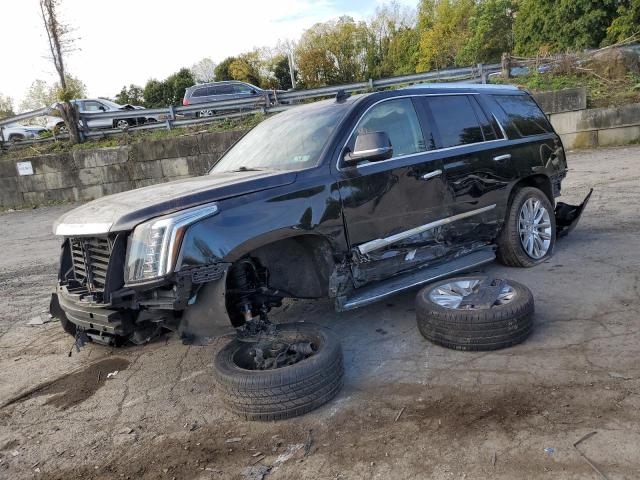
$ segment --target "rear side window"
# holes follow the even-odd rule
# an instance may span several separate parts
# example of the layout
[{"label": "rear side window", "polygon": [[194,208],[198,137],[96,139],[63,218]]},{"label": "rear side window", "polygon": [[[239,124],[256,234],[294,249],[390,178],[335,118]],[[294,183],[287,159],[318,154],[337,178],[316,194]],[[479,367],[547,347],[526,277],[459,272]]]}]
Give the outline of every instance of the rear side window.
[{"label": "rear side window", "polygon": [[460,145],[483,142],[484,140],[481,126],[471,103],[471,99],[465,95],[450,95],[448,96],[441,96],[429,97],[428,101],[436,127],[440,136],[441,148],[453,147]]},{"label": "rear side window", "polygon": [[532,98],[527,95],[496,95],[494,98],[507,115],[522,137],[544,134],[552,132],[552,128],[547,118],[537,105]]},{"label": "rear side window", "polygon": [[377,132],[386,132],[393,148],[393,157],[403,156],[426,151],[424,139],[418,118],[411,99],[407,98],[402,98],[384,101],[372,107],[362,118],[358,124],[355,132],[348,143],[349,148],[353,150],[357,136],[363,134]]},{"label": "rear side window", "polygon": [[202,97],[207,95],[208,93],[208,89],[206,88],[199,88],[194,91],[191,96],[194,97]]},{"label": "rear side window", "polygon": [[241,84],[237,84],[233,86],[235,93],[242,94],[246,94],[251,93],[252,89],[246,85]]},{"label": "rear side window", "polygon": [[210,92],[210,95],[220,95],[233,94],[234,92],[234,86],[229,84],[222,84],[224,85],[220,85],[213,87],[212,88],[213,92]]}]

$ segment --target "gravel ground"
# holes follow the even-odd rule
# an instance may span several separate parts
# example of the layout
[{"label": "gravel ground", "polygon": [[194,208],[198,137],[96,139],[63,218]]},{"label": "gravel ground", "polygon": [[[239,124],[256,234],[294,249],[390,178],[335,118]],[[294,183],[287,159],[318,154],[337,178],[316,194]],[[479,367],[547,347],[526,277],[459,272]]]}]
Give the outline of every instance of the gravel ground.
[{"label": "gravel ground", "polygon": [[196,479],[259,478],[270,468],[269,479],[307,478],[560,479],[599,478],[572,444],[589,432],[596,432],[577,448],[611,480],[639,478],[640,465],[640,203],[640,146],[572,153],[563,199],[571,204],[581,200],[591,185],[596,190],[578,229],[558,243],[555,257],[533,269],[509,269],[493,263],[482,270],[524,282],[536,297],[536,328],[530,339],[515,348],[487,353],[457,352],[432,345],[417,334],[412,291],[356,311],[336,315],[328,302],[297,302],[275,316],[281,321],[302,319],[327,325],[341,336],[346,359],[346,382],[338,397],[322,408],[299,418],[272,423],[239,422],[224,409],[212,377],[212,358],[224,341],[205,347],[184,346],[172,335],[146,346],[115,349],[92,345],[68,357],[72,341],[56,323],[28,327],[28,321],[45,313],[56,271],[59,243],[49,232],[53,219],[71,206],[1,213],[0,221],[0,478],[59,479],[94,478]]}]

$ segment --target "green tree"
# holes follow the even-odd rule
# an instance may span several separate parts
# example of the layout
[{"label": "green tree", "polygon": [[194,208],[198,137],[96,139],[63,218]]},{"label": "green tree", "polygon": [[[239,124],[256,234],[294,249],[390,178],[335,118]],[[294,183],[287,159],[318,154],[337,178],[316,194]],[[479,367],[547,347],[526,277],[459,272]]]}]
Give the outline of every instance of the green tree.
[{"label": "green tree", "polygon": [[367,30],[366,26],[363,22],[357,23],[350,17],[344,16],[336,20],[316,24],[304,32],[298,44],[296,53],[300,82],[307,87],[313,87],[358,81],[364,79],[367,68],[366,62]]},{"label": "green tree", "polygon": [[617,8],[616,16],[608,28],[605,43],[612,44],[623,41],[632,36],[640,33],[640,0],[621,0]]},{"label": "green tree", "polygon": [[[23,100],[20,104],[20,111],[29,111],[51,106],[55,103],[59,101],[62,95],[62,89],[59,82],[49,84],[43,80],[37,79],[31,85],[27,91]],[[86,97],[86,87],[82,81],[68,74],[65,78],[65,82],[69,99],[76,99]]]},{"label": "green tree", "polygon": [[261,70],[263,66],[263,60],[261,57],[261,53],[258,49],[250,52],[244,53],[236,57],[234,61],[230,63],[228,70],[232,79],[246,82],[258,86],[265,86],[263,80],[263,75],[261,75]]},{"label": "green tree", "polygon": [[606,38],[608,29],[616,15],[619,0],[600,0],[596,2],[592,0],[520,0],[518,11],[514,24],[514,51],[520,55],[534,55],[541,51],[558,51],[583,49],[599,46]]},{"label": "green tree", "polygon": [[186,68],[182,69],[166,78],[163,82],[155,79],[150,79],[146,84],[143,91],[144,105],[149,108],[157,108],[166,107],[170,105],[181,105],[186,89],[196,83],[190,70]]},{"label": "green tree", "polygon": [[15,115],[13,108],[13,100],[11,97],[0,94],[0,118],[4,118],[9,117]]},{"label": "green tree", "polygon": [[366,26],[367,34],[366,57],[367,70],[366,75],[369,79],[415,72],[418,37],[415,26],[416,22],[415,10],[410,9],[395,2],[378,6],[374,15],[368,21]]},{"label": "green tree", "polygon": [[449,67],[457,64],[457,55],[469,41],[471,34],[469,27],[471,17],[475,14],[476,0],[440,0],[436,1],[421,1],[419,18],[420,38],[417,71],[425,71]]},{"label": "green tree", "polygon": [[234,80],[229,69],[231,64],[236,61],[236,57],[231,56],[226,58],[216,66],[214,70],[215,78],[218,81],[223,81]]},{"label": "green tree", "polygon": [[144,92],[142,87],[130,83],[129,87],[123,86],[120,92],[116,94],[115,99],[116,103],[123,105],[127,104],[136,105],[144,105]]},{"label": "green tree", "polygon": [[[273,60],[273,75],[276,83],[275,87],[283,90],[287,90],[292,88],[289,62],[287,55],[277,55]],[[294,70],[294,76],[296,73]]]},{"label": "green tree", "polygon": [[512,29],[517,3],[513,0],[483,0],[478,3],[469,21],[470,37],[468,41],[456,55],[456,65],[473,65],[481,62],[488,63],[498,62],[503,52],[511,52],[513,45]]}]

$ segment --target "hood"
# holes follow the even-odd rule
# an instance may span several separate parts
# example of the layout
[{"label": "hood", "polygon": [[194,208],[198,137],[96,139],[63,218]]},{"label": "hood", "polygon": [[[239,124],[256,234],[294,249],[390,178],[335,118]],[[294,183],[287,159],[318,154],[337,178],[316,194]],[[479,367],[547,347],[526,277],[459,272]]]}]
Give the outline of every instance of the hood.
[{"label": "hood", "polygon": [[215,201],[268,189],[293,183],[296,177],[296,172],[262,171],[248,171],[244,172],[224,172],[149,186],[99,198],[62,215],[54,224],[53,229],[54,234],[68,236],[91,235],[130,230],[140,223],[155,217],[203,204]]}]

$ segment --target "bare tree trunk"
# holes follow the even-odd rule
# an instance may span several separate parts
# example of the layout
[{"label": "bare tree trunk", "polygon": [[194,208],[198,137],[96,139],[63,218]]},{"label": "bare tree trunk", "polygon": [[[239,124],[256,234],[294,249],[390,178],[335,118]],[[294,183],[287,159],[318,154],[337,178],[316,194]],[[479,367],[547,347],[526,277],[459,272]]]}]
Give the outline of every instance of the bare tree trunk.
[{"label": "bare tree trunk", "polygon": [[67,127],[69,134],[71,143],[79,143],[83,140],[79,130],[79,115],[76,107],[71,101],[70,94],[67,87],[64,63],[64,52],[68,52],[73,40],[68,37],[69,27],[60,23],[56,9],[60,0],[40,0],[41,13],[48,39],[51,57],[59,77],[61,90],[59,100],[61,101],[59,111]]}]

